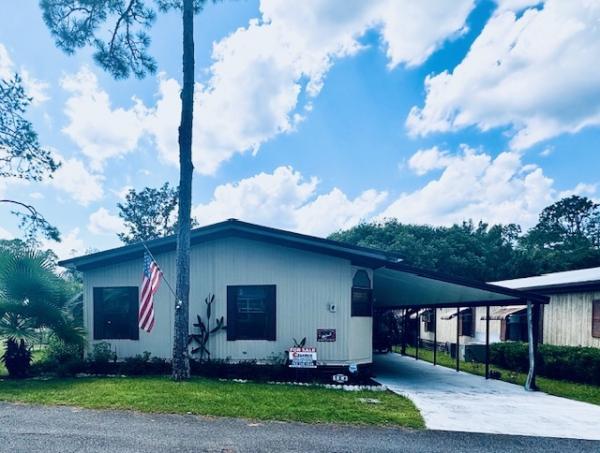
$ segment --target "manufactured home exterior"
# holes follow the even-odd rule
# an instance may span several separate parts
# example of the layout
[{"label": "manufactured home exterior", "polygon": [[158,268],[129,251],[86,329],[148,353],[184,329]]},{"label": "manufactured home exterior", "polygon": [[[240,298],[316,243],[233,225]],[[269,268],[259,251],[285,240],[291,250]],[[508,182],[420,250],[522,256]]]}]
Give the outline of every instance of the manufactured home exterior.
[{"label": "manufactured home exterior", "polygon": [[600,348],[600,267],[546,274],[534,277],[496,282],[495,284],[508,288],[534,291],[539,294],[544,294],[550,298],[550,303],[542,309],[543,326],[541,334],[543,343],[555,345],[571,346],[594,347]]},{"label": "manufactured home exterior", "polygon": [[[494,285],[533,292],[548,296],[550,303],[541,307],[540,332],[539,342],[547,344],[565,346],[600,347],[600,267],[555,273],[533,277],[495,282]],[[456,318],[457,308],[438,309],[436,317],[437,325],[437,342],[443,344],[456,344],[457,328],[460,334],[460,345],[480,345],[485,343],[486,327],[486,307],[481,307],[461,308],[458,323]],[[489,329],[490,342],[511,341],[527,341],[527,314],[525,305],[490,307],[490,316]],[[429,309],[419,312],[420,335],[421,341],[426,344],[434,340],[433,325],[433,310]]]},{"label": "manufactured home exterior", "polygon": [[[404,265],[398,256],[382,251],[247,223],[232,219],[193,230],[191,235],[190,332],[195,334],[197,316],[207,321],[205,298],[214,295],[210,328],[222,317],[227,328],[210,336],[208,347],[211,358],[232,361],[251,360],[264,363],[285,360],[285,352],[305,338],[306,347],[317,348],[317,366],[342,366],[368,364],[372,362],[373,311],[411,306],[440,307],[460,301],[461,307],[495,303],[518,304],[532,298],[541,303],[546,303],[545,297],[483,283],[460,280]],[[96,343],[107,342],[120,359],[148,352],[155,357],[171,358],[175,301],[173,289],[175,279],[175,237],[171,236],[61,261],[60,265],[77,269],[83,274],[84,325],[87,332],[87,350],[92,351]],[[150,333],[138,328],[140,290],[146,252],[151,254],[163,273],[162,283],[154,297],[155,323]]]},{"label": "manufactured home exterior", "polygon": [[[204,300],[210,293],[215,295],[213,320],[222,316],[228,318],[228,292],[233,288],[259,291],[263,287],[275,287],[275,335],[261,339],[228,339],[228,331],[221,331],[212,336],[209,342],[210,357],[237,361],[250,359],[264,361],[281,358],[286,350],[294,345],[293,339],[307,338],[307,344],[317,345],[317,329],[335,329],[337,341],[318,343],[318,361],[328,365],[371,363],[371,343],[359,339],[371,337],[371,318],[366,316],[351,316],[352,277],[361,269],[372,279],[372,269],[353,266],[349,260],[238,237],[227,237],[196,245],[191,248],[190,332],[198,314],[205,320],[206,308]],[[143,257],[84,271],[84,320],[86,330],[94,334],[88,336],[88,348],[101,341],[108,341],[121,359],[148,351],[155,356],[169,358],[172,351],[174,298],[164,280],[154,298],[156,324],[150,333],[140,331],[138,338],[124,339],[98,338],[98,321],[94,319],[94,311],[99,316],[97,305],[98,288],[125,287],[136,287],[140,284]],[[175,282],[175,251],[155,255],[167,282]]]}]

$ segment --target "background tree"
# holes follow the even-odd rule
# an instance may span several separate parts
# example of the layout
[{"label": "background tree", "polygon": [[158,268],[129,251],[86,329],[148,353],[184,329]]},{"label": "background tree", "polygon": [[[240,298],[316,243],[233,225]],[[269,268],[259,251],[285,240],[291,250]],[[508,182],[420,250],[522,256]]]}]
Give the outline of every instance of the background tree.
[{"label": "background tree", "polygon": [[[26,95],[19,75],[15,74],[11,79],[0,79],[0,177],[7,178],[18,178],[35,181],[39,181],[45,177],[52,177],[52,173],[60,166],[53,158],[50,152],[40,146],[37,134],[34,129],[32,123],[25,118],[26,111],[31,102],[31,98]],[[11,212],[20,218],[20,226],[29,240],[34,240],[39,232],[49,239],[60,241],[59,231],[46,220],[32,205],[13,199],[0,199],[0,203],[12,205],[15,209]]]},{"label": "background tree", "polygon": [[350,229],[332,234],[329,238],[353,244],[373,247],[399,254],[407,264],[431,270],[482,281],[493,281],[538,275],[544,273],[600,266],[600,206],[588,198],[577,196],[571,196],[558,201],[547,207],[540,214],[538,223],[523,235],[518,225],[489,225],[481,222],[476,225],[471,221],[449,227],[421,225],[407,225],[392,219],[381,222],[364,223]]},{"label": "background tree", "polygon": [[353,244],[378,248],[387,251],[394,252],[401,256],[406,264],[447,274],[485,281],[490,281],[508,278],[525,273],[531,264],[524,252],[515,248],[521,229],[516,225],[489,225],[485,223],[466,222],[448,227],[437,227],[425,225],[404,225],[393,218],[382,222],[365,223],[345,231],[336,232],[329,238]]},{"label": "background tree", "polygon": [[177,232],[176,271],[176,290],[173,355],[173,377],[177,380],[189,378],[189,360],[187,348],[189,325],[190,240],[191,220],[191,200],[193,165],[192,160],[192,138],[194,83],[194,14],[201,10],[206,0],[158,0],[152,1],[138,0],[41,0],[44,19],[56,41],[58,47],[71,54],[77,49],[89,46],[94,48],[94,60],[117,79],[128,78],[132,72],[138,79],[156,71],[156,62],[149,53],[150,38],[147,31],[153,23],[157,14],[154,6],[164,13],[174,8],[182,12],[183,55],[182,62],[183,84],[181,94],[181,115],[178,133],[180,171]]},{"label": "background tree", "polygon": [[[147,187],[138,192],[134,188],[127,192],[125,203],[118,203],[119,215],[124,221],[126,232],[117,234],[120,239],[127,244],[159,238],[174,234],[177,230],[177,224],[178,188],[170,186],[168,182],[157,189]],[[196,219],[191,219],[192,227],[197,225]]]},{"label": "background tree", "polygon": [[521,239],[520,244],[525,251],[537,264],[538,272],[552,272],[579,268],[600,266],[600,206],[588,198],[574,195],[563,199],[545,208],[540,215],[538,223]]}]

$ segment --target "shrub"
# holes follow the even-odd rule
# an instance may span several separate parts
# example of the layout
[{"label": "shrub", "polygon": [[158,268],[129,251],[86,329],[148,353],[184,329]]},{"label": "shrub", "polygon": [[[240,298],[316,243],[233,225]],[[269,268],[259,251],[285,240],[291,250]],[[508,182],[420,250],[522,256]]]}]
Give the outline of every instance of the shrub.
[{"label": "shrub", "polygon": [[5,344],[5,352],[0,358],[0,359],[4,364],[11,378],[23,378],[27,376],[32,360],[32,354],[30,349],[27,345],[24,340],[8,339]]},{"label": "shrub", "polygon": [[[587,384],[600,385],[600,349],[588,347],[558,346],[543,344],[538,347],[539,356],[537,363],[539,375],[554,379],[567,380]],[[518,342],[495,343],[490,346],[490,361],[495,365],[515,371],[528,372],[529,363],[527,343]]]},{"label": "shrub", "polygon": [[83,347],[78,344],[68,344],[52,336],[45,351],[43,359],[39,363],[34,365],[35,371],[39,373],[52,372],[62,377],[67,376],[72,376],[78,373],[86,372],[86,363],[83,358]]},{"label": "shrub", "polygon": [[156,357],[151,358],[151,354],[146,351],[141,355],[137,355],[133,357],[126,358],[123,362],[119,364],[119,370],[120,374],[131,375],[154,375],[169,374],[171,370],[171,365],[169,361]]},{"label": "shrub", "polygon": [[116,362],[117,359],[116,354],[111,348],[110,344],[106,342],[102,342],[94,344],[92,352],[89,354],[87,362],[89,372],[93,374],[115,374],[118,368]]}]

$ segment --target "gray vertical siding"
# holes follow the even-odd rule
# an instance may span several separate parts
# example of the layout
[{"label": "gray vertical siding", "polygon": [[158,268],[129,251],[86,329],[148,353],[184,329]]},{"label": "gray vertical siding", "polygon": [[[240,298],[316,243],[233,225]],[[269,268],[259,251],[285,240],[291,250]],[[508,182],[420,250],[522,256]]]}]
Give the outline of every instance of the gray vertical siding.
[{"label": "gray vertical siding", "polygon": [[[198,313],[205,318],[204,298],[210,293],[215,293],[215,317],[226,316],[226,291],[228,285],[244,285],[273,284],[277,286],[277,341],[227,341],[224,330],[211,337],[209,347],[213,358],[236,360],[256,359],[261,360],[283,356],[285,350],[293,345],[293,339],[307,338],[307,345],[317,347],[319,361],[329,364],[364,363],[371,361],[371,318],[350,318],[350,302],[353,268],[347,260],[240,238],[227,238],[201,244],[192,248],[191,261],[190,329]],[[140,341],[118,340],[110,341],[120,358],[148,351],[156,356],[171,357],[174,299],[164,282],[155,297],[156,325],[151,333],[140,332]],[[94,286],[138,286],[141,280],[142,258],[84,272],[85,324],[88,331],[92,333],[92,292]],[[156,256],[168,280],[174,283],[174,251]],[[337,330],[337,341],[332,343],[316,343],[317,328],[333,328]],[[327,306],[331,303],[337,304],[337,313],[330,313]]]},{"label": "gray vertical siding", "polygon": [[576,293],[555,295],[551,295],[549,304],[544,307],[543,318],[543,339],[544,343],[558,345],[600,347],[600,338],[596,338],[592,337],[592,301],[600,299],[600,292],[587,292],[585,293]]}]

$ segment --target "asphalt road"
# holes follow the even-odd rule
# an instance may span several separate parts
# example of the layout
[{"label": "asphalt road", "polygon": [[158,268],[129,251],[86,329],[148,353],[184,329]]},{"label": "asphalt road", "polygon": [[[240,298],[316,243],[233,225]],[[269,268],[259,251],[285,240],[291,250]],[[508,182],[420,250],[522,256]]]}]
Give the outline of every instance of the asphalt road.
[{"label": "asphalt road", "polygon": [[96,411],[65,407],[43,407],[0,403],[0,452],[62,452],[258,452],[470,452],[600,452],[600,442],[438,431],[415,431],[411,430],[272,422],[254,422],[238,419],[169,415],[159,415],[117,411]]}]

